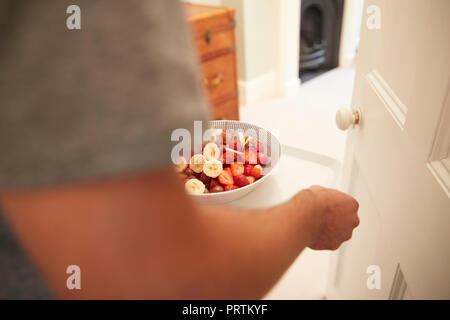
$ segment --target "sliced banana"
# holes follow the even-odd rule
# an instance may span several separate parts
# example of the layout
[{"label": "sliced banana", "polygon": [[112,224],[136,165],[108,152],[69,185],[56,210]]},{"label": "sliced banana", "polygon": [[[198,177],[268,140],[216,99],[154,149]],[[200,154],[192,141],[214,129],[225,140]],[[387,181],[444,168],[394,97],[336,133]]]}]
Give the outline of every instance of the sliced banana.
[{"label": "sliced banana", "polygon": [[223,169],[223,165],[222,164],[219,160],[213,159],[206,161],[203,167],[203,173],[208,176],[212,178],[214,178],[218,177],[221,173]]},{"label": "sliced banana", "polygon": [[215,143],[211,142],[207,144],[206,144],[203,150],[203,156],[204,156],[206,160],[218,159],[220,156],[220,150],[218,146]]},{"label": "sliced banana", "polygon": [[212,135],[210,141],[214,142],[218,140],[217,137],[221,135],[222,135],[223,130],[221,129],[214,129],[212,133]]},{"label": "sliced banana", "polygon": [[241,146],[243,147],[245,144],[245,138],[243,133],[242,132],[238,132],[238,138]]},{"label": "sliced banana", "polygon": [[203,194],[205,190],[205,186],[202,181],[194,178],[189,180],[185,183],[185,189],[188,193],[193,194]]},{"label": "sliced banana", "polygon": [[184,171],[187,167],[187,162],[185,158],[184,157],[180,157],[175,163],[175,171],[178,173],[180,173]]},{"label": "sliced banana", "polygon": [[201,154],[196,154],[192,156],[190,160],[190,167],[193,171],[197,173],[201,173],[203,171],[203,167],[206,160],[204,156]]}]

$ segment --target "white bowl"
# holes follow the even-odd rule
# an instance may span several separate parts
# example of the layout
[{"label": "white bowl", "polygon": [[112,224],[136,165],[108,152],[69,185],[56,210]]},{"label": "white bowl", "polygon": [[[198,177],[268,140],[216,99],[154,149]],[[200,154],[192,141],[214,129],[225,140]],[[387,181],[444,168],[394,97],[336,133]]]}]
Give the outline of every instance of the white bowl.
[{"label": "white bowl", "polygon": [[198,203],[206,205],[215,205],[230,202],[241,198],[253,190],[266,181],[267,177],[272,173],[278,164],[281,154],[281,146],[278,139],[271,133],[265,129],[255,125],[243,122],[231,120],[213,120],[208,122],[208,128],[227,129],[240,129],[245,131],[249,129],[255,130],[257,134],[255,138],[265,145],[266,150],[263,151],[270,157],[271,161],[265,168],[267,171],[264,176],[257,180],[253,183],[235,190],[220,192],[216,193],[194,194],[191,195]]}]

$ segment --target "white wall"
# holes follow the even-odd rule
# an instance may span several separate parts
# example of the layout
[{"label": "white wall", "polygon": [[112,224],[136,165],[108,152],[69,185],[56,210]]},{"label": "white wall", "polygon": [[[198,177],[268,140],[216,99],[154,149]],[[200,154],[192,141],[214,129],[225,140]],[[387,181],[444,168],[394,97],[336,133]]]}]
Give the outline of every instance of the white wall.
[{"label": "white wall", "polygon": [[243,7],[243,25],[237,28],[237,33],[242,33],[244,42],[244,54],[239,63],[243,66],[244,72],[239,79],[239,88],[241,105],[245,105],[263,99],[275,96],[278,92],[277,81],[279,76],[278,72],[278,39],[279,21],[277,4],[278,0],[241,0]]},{"label": "white wall", "polygon": [[341,39],[339,57],[339,65],[343,67],[349,67],[354,65],[354,61],[359,42],[362,18],[363,14],[364,0],[344,0],[344,9]]},{"label": "white wall", "polygon": [[288,94],[293,91],[300,85],[300,81],[298,73],[299,69],[300,23],[300,10],[301,4],[300,0],[280,0],[280,35],[279,39],[280,47],[280,59],[280,77],[279,82],[282,86],[279,90],[281,94]]},{"label": "white wall", "polygon": [[[299,85],[298,72],[298,64],[300,16],[300,0],[235,0],[242,3],[243,17],[243,25],[237,28],[237,33],[242,33],[244,42],[243,55],[237,62],[243,64],[244,71],[239,80],[239,84],[241,105],[250,104],[268,98],[283,95],[291,88]],[[225,3],[230,0],[223,0]]]}]

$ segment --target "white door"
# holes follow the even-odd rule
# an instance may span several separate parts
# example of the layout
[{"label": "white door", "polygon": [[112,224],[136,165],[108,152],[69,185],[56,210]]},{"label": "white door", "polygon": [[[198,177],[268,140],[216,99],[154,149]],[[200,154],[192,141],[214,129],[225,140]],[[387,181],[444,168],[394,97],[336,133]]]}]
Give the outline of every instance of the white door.
[{"label": "white door", "polygon": [[[336,253],[327,292],[327,299],[408,299],[450,298],[450,107],[449,86],[450,64],[450,0],[423,0],[365,0],[360,45],[356,65],[356,75],[352,106],[347,106],[354,111],[360,108],[361,122],[349,130],[343,176],[343,188],[359,200],[361,225],[355,230],[353,238]],[[377,278],[381,282],[378,290]]]}]

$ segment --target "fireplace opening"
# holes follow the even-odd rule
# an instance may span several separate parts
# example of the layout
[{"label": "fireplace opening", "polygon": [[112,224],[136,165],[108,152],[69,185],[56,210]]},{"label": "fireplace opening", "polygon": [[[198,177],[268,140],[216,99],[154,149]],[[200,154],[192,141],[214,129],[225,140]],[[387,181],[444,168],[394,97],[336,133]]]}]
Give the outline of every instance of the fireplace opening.
[{"label": "fireplace opening", "polygon": [[343,0],[301,0],[300,49],[299,76],[303,83],[337,66],[339,58],[339,48],[343,10]]}]

